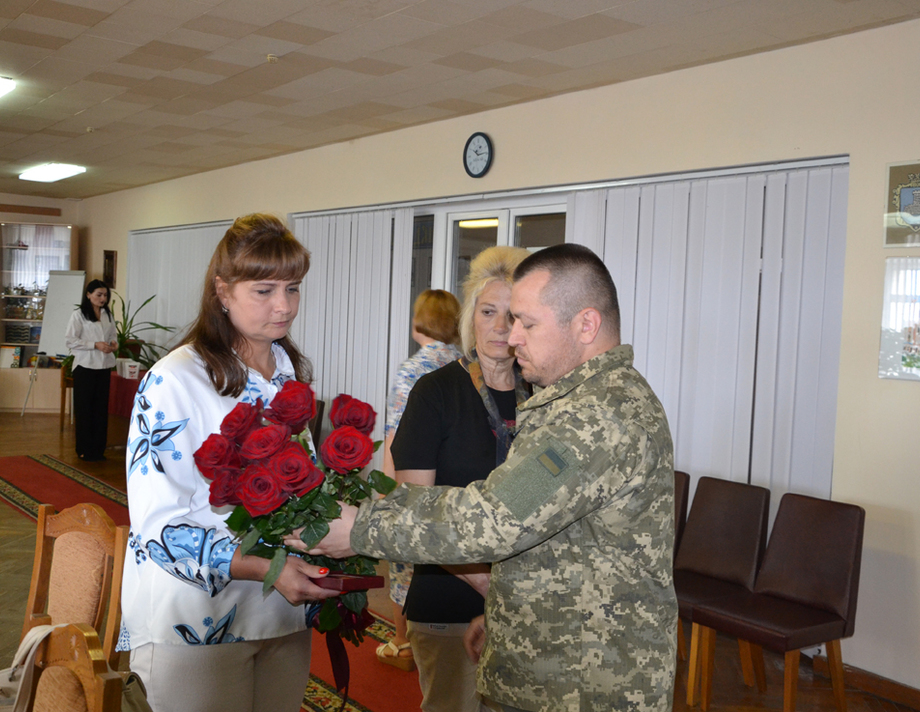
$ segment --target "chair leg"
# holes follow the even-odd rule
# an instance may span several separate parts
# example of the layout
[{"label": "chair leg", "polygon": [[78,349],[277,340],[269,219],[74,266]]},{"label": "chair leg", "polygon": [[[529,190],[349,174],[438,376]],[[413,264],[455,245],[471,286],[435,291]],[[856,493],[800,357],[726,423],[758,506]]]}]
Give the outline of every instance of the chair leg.
[{"label": "chair leg", "polygon": [[754,678],[754,670],[753,659],[750,642],[738,638],[739,654],[741,665],[744,684],[749,687],[753,687],[755,683]]},{"label": "chair leg", "polygon": [[845,681],[845,676],[843,668],[840,645],[840,641],[837,640],[826,643],[826,649],[835,700],[838,712],[846,712]]},{"label": "chair leg", "polygon": [[685,635],[683,625],[683,621],[678,617],[677,626],[677,647],[678,659],[685,662],[687,659],[687,655]]},{"label": "chair leg", "polygon": [[707,712],[711,703],[716,636],[716,629],[700,626],[701,648],[701,683],[700,687],[701,703],[701,708],[703,712]]},{"label": "chair leg", "polygon": [[800,650],[795,650],[786,652],[784,666],[784,712],[794,712],[796,704],[797,686],[799,670]]},{"label": "chair leg", "polygon": [[765,669],[762,646],[751,644],[751,651],[756,687],[761,694],[766,691]]},{"label": "chair leg", "polygon": [[700,626],[696,623],[692,623],[691,639],[689,660],[687,668],[688,672],[687,689],[687,707],[693,707],[699,703],[700,671]]}]

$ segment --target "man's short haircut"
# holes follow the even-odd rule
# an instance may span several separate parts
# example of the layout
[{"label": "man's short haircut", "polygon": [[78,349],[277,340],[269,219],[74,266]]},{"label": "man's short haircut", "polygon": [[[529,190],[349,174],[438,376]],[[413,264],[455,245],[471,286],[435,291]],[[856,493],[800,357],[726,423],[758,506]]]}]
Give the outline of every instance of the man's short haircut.
[{"label": "man's short haircut", "polygon": [[587,247],[570,243],[549,247],[532,254],[517,267],[514,273],[514,281],[517,282],[532,272],[541,270],[549,272],[550,280],[543,289],[540,296],[542,303],[551,307],[559,324],[568,324],[582,309],[595,308],[601,315],[604,323],[611,334],[619,338],[620,332],[620,317],[616,287],[607,268],[597,255]]}]

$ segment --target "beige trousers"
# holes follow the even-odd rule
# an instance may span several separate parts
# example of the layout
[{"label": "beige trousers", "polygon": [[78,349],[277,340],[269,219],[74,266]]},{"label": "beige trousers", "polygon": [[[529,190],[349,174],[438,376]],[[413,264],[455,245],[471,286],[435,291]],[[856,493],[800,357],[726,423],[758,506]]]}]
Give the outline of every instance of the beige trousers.
[{"label": "beige trousers", "polygon": [[278,638],[211,645],[148,644],[131,651],[130,668],[141,676],[148,693],[148,700],[154,712],[299,712],[309,677],[311,646],[311,630]]}]

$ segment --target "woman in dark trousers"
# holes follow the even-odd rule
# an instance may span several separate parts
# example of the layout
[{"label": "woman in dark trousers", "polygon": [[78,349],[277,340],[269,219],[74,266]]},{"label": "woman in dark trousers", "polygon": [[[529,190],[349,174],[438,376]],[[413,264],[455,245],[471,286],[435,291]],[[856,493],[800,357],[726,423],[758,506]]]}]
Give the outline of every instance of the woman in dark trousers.
[{"label": "woman in dark trousers", "polygon": [[65,343],[74,356],[73,369],[73,406],[76,424],[76,451],[79,457],[86,461],[105,460],[104,452],[106,448],[110,372],[116,363],[115,354],[117,345],[115,324],[109,308],[110,289],[102,280],[92,280],[88,285],[80,306],[71,316],[65,336]]}]

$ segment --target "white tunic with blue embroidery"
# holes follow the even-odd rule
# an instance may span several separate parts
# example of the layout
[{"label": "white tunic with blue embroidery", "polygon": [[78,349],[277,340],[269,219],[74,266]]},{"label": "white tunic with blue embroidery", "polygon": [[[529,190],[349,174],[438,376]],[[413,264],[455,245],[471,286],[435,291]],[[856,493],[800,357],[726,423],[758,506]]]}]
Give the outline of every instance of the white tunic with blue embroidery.
[{"label": "white tunic with blue embroidery", "polygon": [[238,402],[270,402],[283,383],[294,378],[294,369],[285,351],[273,344],[276,370],[271,382],[250,368],[247,386],[238,398],[219,395],[208,378],[203,362],[187,344],[157,362],[140,384],[133,408],[127,451],[127,483],[131,528],[122,592],[123,623],[118,648],[125,651],[148,643],[202,645],[281,637],[306,629],[304,606],[293,606],[275,590],[263,595],[261,582],[231,580],[229,569],[237,544],[224,522],[232,507],[214,508],[209,504],[209,482],[197,470],[192,456],[209,434],[219,431],[222,420]]}]

